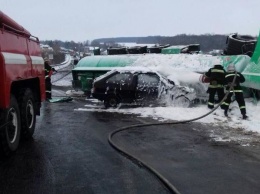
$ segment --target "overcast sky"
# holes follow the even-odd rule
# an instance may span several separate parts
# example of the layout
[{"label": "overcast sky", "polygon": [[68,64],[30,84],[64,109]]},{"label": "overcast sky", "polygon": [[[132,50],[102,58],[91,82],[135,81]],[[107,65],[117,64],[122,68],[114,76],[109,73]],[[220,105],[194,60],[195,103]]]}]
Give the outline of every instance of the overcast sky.
[{"label": "overcast sky", "polygon": [[226,34],[235,33],[253,35],[258,35],[260,28],[260,0],[217,0],[213,1],[209,0],[0,0],[0,10],[12,18],[41,40],[83,41],[109,37],[148,36],[160,35],[163,36],[173,36],[179,34],[204,34],[208,33],[215,34]]}]

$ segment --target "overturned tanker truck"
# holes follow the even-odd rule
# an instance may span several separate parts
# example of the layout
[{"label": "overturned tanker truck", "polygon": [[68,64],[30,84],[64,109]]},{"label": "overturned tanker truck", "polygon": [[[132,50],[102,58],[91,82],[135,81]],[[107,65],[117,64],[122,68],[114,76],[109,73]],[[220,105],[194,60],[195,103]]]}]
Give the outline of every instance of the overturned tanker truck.
[{"label": "overturned tanker truck", "polygon": [[242,84],[243,86],[249,89],[249,93],[251,94],[259,100],[260,98],[260,32],[258,38],[253,54],[249,62],[241,72],[244,76],[246,80],[245,83]]},{"label": "overturned tanker truck", "polygon": [[111,55],[89,56],[81,59],[76,67],[72,71],[73,80],[72,81],[73,88],[77,90],[81,90],[89,96],[93,80],[97,77],[116,67],[135,66],[142,66],[151,68],[158,71],[164,76],[169,77],[171,73],[175,73],[180,69],[193,72],[198,74],[198,80],[192,80],[192,84],[185,83],[185,76],[182,76],[183,80],[181,80],[180,84],[192,87],[196,90],[198,96],[204,99],[207,99],[206,88],[207,90],[207,83],[201,83],[199,80],[199,76],[217,63],[223,65],[225,69],[231,63],[235,65],[237,70],[246,76],[247,81],[243,85],[250,94],[260,94],[257,90],[260,90],[260,64],[259,60],[260,52],[260,40],[254,37],[246,36],[239,36],[236,34],[232,34],[227,37],[226,47],[222,55],[214,56],[207,54],[184,54],[180,53],[174,54],[165,53],[157,54],[150,53],[140,54]]},{"label": "overturned tanker truck", "polygon": [[33,134],[35,129],[36,115],[40,115],[41,102],[45,100],[45,79],[44,62],[41,53],[39,39],[33,36],[25,29],[4,13],[0,11],[0,156],[4,156],[9,155],[17,149],[20,141],[20,137],[25,138],[30,138]]}]

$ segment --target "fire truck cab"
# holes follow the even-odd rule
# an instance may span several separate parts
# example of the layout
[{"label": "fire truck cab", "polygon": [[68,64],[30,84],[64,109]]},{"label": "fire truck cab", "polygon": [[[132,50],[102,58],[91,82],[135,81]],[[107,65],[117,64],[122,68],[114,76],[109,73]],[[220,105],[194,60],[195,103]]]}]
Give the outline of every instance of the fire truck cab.
[{"label": "fire truck cab", "polygon": [[41,102],[45,100],[45,80],[44,62],[41,53],[39,38],[33,36],[24,28],[4,13],[0,11],[0,156],[4,156],[9,155],[17,149],[21,138],[30,138],[34,134],[36,119],[36,115],[40,115]]}]

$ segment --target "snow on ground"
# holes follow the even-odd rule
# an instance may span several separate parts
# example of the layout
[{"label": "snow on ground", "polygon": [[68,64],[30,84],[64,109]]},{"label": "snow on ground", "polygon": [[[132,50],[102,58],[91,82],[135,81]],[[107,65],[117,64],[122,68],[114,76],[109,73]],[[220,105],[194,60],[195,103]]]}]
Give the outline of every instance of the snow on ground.
[{"label": "snow on ground", "polygon": [[54,72],[53,76],[52,74],[52,85],[59,86],[72,86],[72,75],[69,71],[69,75],[67,72],[58,72],[65,69],[71,65],[72,63],[72,58],[71,56],[67,54],[65,57],[65,61],[58,65],[53,65],[53,66],[57,72]]},{"label": "snow on ground", "polygon": [[[85,108],[79,108],[75,110],[78,111],[104,112],[115,112],[125,114],[135,114],[141,117],[150,117],[156,120],[163,121],[167,121],[171,120],[178,121],[188,120],[200,117],[206,114],[211,110],[208,109],[206,104],[201,104],[197,106],[189,108],[177,107],[170,106],[168,107],[146,107],[128,108],[104,109],[103,105],[101,102],[98,106],[86,105]],[[230,107],[229,116],[230,118],[225,117],[223,110],[219,108],[211,114],[203,118],[196,121],[195,122],[205,123],[210,124],[217,126],[221,125],[222,126],[239,129],[243,129],[249,131],[256,132],[260,134],[260,115],[258,114],[260,111],[260,103],[256,104],[251,98],[246,98],[247,115],[249,116],[249,120],[243,120],[240,111],[236,102],[233,102]],[[93,99],[94,102],[98,102],[97,100]]]},{"label": "snow on ground", "polygon": [[121,46],[129,47],[142,46],[146,46],[150,47],[156,45],[154,44],[144,44],[134,43],[130,43],[124,42],[126,43],[116,43],[119,44]]},{"label": "snow on ground", "polygon": [[[51,77],[53,77],[52,80],[52,85],[59,86],[72,86],[72,75],[71,73],[69,74],[64,77],[62,77],[64,75],[61,75],[62,80],[61,78],[59,81],[59,77],[55,74]],[[58,76],[58,73],[57,74]]]},{"label": "snow on ground", "polygon": [[56,70],[60,70],[64,68],[65,68],[70,65],[72,61],[72,57],[68,54],[66,54],[65,57],[65,61],[60,64],[52,65],[55,69]]},{"label": "snow on ground", "polygon": [[[143,66],[153,68],[153,69],[158,71],[167,75],[170,75],[173,70],[188,70],[194,72],[205,72],[211,67],[216,64],[221,64],[228,63],[232,61],[228,56],[215,56],[203,54],[195,54],[191,55],[187,54],[145,54],[139,57],[138,57],[136,61],[134,62],[133,66]],[[234,61],[235,65],[238,70],[243,68],[244,64],[249,62],[250,58],[247,56],[243,56],[238,60]]]}]

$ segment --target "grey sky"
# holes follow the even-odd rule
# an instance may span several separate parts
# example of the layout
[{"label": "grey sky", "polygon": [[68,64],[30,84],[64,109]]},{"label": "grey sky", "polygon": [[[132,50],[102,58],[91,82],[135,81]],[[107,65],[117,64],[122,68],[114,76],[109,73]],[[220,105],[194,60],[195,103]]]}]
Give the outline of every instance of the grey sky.
[{"label": "grey sky", "polygon": [[204,34],[208,33],[215,34],[228,34],[236,32],[240,34],[258,35],[260,28],[260,0],[157,0],[0,0],[0,10],[7,14],[23,26],[34,35],[39,37],[42,40],[52,40],[57,39],[65,41],[80,41],[91,40],[96,38],[115,37],[138,36],[151,36],[155,35],[168,36],[173,36],[179,34]]}]

